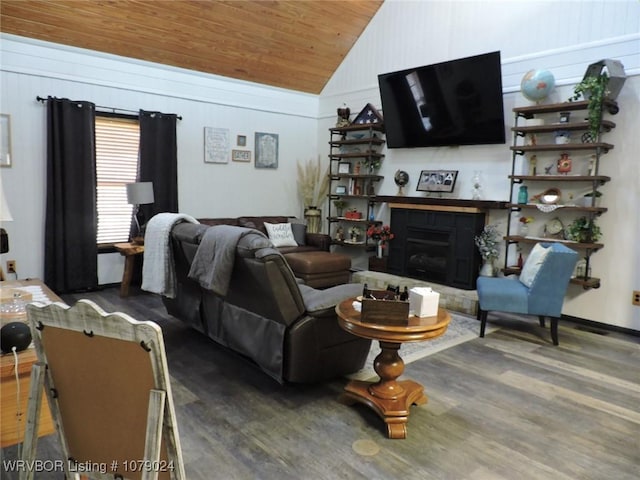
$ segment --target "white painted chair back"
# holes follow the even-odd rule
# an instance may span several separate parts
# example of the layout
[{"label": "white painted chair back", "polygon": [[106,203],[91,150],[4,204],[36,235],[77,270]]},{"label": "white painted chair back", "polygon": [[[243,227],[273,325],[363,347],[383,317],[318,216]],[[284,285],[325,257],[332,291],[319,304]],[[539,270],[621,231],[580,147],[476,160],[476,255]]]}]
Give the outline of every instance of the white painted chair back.
[{"label": "white painted chair back", "polygon": [[[23,458],[28,461],[35,459],[39,413],[44,385],[64,455],[63,466],[67,478],[115,479],[184,479],[185,475],[161,327],[154,323],[137,321],[124,313],[108,314],[90,300],[80,300],[72,307],[59,303],[47,305],[29,304],[27,311],[38,359],[33,368]],[[28,472],[23,478],[32,478],[33,472]]]}]

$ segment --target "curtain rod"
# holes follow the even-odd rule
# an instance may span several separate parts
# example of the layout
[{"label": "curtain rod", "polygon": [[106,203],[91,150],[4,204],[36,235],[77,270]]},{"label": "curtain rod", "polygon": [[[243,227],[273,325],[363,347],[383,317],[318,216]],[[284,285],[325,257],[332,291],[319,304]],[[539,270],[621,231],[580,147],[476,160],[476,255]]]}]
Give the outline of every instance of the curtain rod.
[{"label": "curtain rod", "polygon": [[[101,106],[96,105],[96,109],[100,108],[101,109],[106,109],[111,111],[111,113],[123,112],[128,113],[139,115],[139,111],[135,111],[131,110],[117,108],[113,107]],[[36,100],[40,102],[44,103],[49,99],[42,97],[38,96],[37,95]],[[177,120],[182,120],[182,116],[176,115]]]}]

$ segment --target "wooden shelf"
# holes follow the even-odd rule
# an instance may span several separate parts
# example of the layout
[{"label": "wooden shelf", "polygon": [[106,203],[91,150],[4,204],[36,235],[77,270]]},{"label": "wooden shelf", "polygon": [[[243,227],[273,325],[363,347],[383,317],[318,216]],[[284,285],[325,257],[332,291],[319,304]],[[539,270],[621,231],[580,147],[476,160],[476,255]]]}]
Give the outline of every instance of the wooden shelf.
[{"label": "wooden shelf", "polygon": [[[558,131],[573,131],[590,130],[589,122],[585,121],[583,122],[555,123],[542,125],[528,126],[519,126],[511,127],[511,131],[524,134],[531,133],[550,133]],[[607,132],[617,126],[614,122],[608,120],[604,120],[600,123]]]},{"label": "wooden shelf", "polygon": [[509,179],[524,181],[565,181],[594,182],[598,182],[601,184],[605,183],[611,180],[611,178],[607,176],[596,175],[592,176],[580,175],[509,175]]},{"label": "wooden shelf", "polygon": [[[590,212],[600,214],[607,212],[609,208],[601,207],[593,207],[573,206],[563,205],[548,213],[557,213],[560,211],[577,211]],[[516,204],[509,203],[505,206],[515,210],[522,209],[534,209],[540,211],[542,211],[537,208],[537,204]]]},{"label": "wooden shelf", "polygon": [[[514,113],[525,118],[532,118],[536,114],[555,113],[557,112],[568,111],[587,110],[589,102],[585,99],[584,101],[566,102],[551,104],[526,106],[513,108]],[[609,111],[609,113],[614,114],[618,112],[618,103],[614,100],[606,99],[603,103],[604,110]]]},{"label": "wooden shelf", "polygon": [[[578,277],[574,277],[569,280],[571,284],[581,285],[585,289],[596,289],[600,287],[600,279],[593,277],[586,278]],[[515,267],[508,267],[501,270],[506,275],[520,275],[522,269]]]},{"label": "wooden shelf", "polygon": [[333,153],[329,155],[330,159],[334,161],[342,159],[359,158],[378,158],[382,159],[385,155],[377,152],[368,150],[369,151],[361,152],[339,153]]},{"label": "wooden shelf", "polygon": [[380,123],[370,124],[361,124],[351,125],[344,127],[334,127],[329,129],[331,133],[346,133],[360,131],[364,131],[368,130],[375,131],[383,133],[385,132],[384,124]]},{"label": "wooden shelf", "polygon": [[556,239],[550,238],[527,237],[516,235],[504,236],[504,239],[510,243],[522,243],[533,244],[547,242],[561,243],[565,244],[568,248],[589,249],[596,250],[604,247],[604,244],[598,243],[584,243],[568,241],[564,241]]},{"label": "wooden shelf", "polygon": [[362,138],[357,138],[341,140],[331,140],[329,143],[330,146],[336,147],[354,145],[363,145],[370,144],[380,146],[385,144],[387,142],[383,139],[378,137],[364,137]]},{"label": "wooden shelf", "polygon": [[511,146],[510,149],[515,152],[540,152],[563,151],[581,151],[602,149],[607,152],[615,147],[611,144],[599,142],[597,143],[579,143],[557,144],[548,144],[526,145]]},{"label": "wooden shelf", "polygon": [[383,223],[381,221],[364,219],[365,218],[359,219],[354,219],[343,217],[328,217],[328,221],[331,222],[341,222],[339,221],[345,222],[360,223],[364,224],[379,225]]},{"label": "wooden shelf", "polygon": [[367,179],[377,181],[384,179],[384,176],[373,174],[331,174],[330,176],[332,180],[338,180],[341,178],[347,178],[362,179],[366,180]]}]

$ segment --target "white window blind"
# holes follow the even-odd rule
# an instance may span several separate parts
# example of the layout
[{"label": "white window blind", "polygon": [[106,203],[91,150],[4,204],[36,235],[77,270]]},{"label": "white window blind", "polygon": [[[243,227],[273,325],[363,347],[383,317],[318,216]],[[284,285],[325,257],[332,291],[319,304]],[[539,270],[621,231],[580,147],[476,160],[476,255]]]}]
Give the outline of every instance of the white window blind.
[{"label": "white window blind", "polygon": [[138,161],[139,135],[139,123],[137,119],[127,119],[111,117],[96,116],[95,132],[96,138],[97,198],[98,224],[97,244],[108,244],[128,241],[132,217],[132,206],[127,203],[126,189],[125,185],[136,181]]}]

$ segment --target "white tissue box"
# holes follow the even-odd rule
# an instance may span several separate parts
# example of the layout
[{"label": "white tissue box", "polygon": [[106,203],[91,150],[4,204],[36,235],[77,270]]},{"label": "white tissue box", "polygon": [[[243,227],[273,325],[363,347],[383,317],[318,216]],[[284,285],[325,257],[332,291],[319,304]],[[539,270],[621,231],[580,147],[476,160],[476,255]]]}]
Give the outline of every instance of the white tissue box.
[{"label": "white tissue box", "polygon": [[409,292],[410,312],[414,315],[420,317],[425,317],[436,316],[438,311],[440,293],[435,292],[429,287],[413,287]]}]

